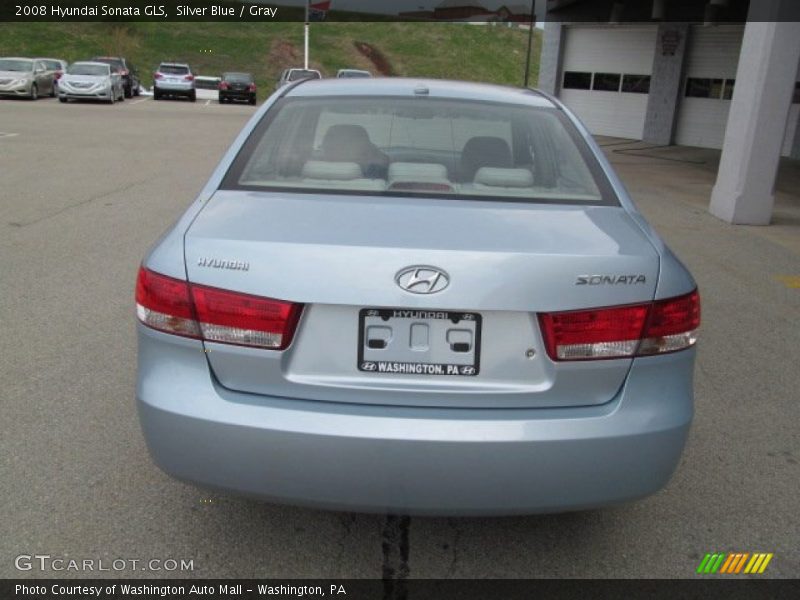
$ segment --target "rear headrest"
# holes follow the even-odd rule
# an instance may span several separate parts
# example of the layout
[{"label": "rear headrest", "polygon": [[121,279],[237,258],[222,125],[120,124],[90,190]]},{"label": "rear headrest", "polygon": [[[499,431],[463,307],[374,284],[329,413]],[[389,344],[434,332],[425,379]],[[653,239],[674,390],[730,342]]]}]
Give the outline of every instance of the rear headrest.
[{"label": "rear headrest", "polygon": [[314,160],[309,160],[304,165],[302,169],[301,176],[305,178],[314,179],[337,180],[349,180],[363,178],[361,167],[356,162],[334,162]]},{"label": "rear headrest", "polygon": [[367,151],[371,146],[371,142],[368,134],[365,128],[359,125],[345,124],[337,124],[329,127],[324,136],[320,147],[327,156],[346,159],[350,158],[359,157]]},{"label": "rear headrest", "polygon": [[463,181],[472,181],[478,168],[487,167],[509,168],[513,167],[511,150],[507,142],[502,138],[490,136],[477,136],[469,139],[461,151],[461,168]]},{"label": "rear headrest", "polygon": [[443,181],[448,182],[447,169],[443,164],[428,163],[394,162],[389,165],[388,174],[388,179],[390,182],[397,181],[407,181],[426,182],[431,181],[438,182]]},{"label": "rear headrest", "polygon": [[476,172],[475,176],[474,183],[488,186],[501,187],[529,187],[533,186],[534,179],[531,171],[523,168],[508,168],[482,167]]}]

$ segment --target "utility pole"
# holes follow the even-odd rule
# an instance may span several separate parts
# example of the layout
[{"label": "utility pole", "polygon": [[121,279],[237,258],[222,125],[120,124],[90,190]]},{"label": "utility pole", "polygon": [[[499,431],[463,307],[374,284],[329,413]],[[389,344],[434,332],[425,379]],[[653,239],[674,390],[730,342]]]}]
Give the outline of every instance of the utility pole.
[{"label": "utility pole", "polygon": [[533,34],[535,19],[535,0],[531,0],[530,15],[529,31],[524,78],[524,87],[528,88],[529,82],[529,74],[532,46]]},{"label": "utility pole", "polygon": [[308,70],[309,66],[309,5],[311,0],[306,0],[305,5],[304,32],[304,69]]}]

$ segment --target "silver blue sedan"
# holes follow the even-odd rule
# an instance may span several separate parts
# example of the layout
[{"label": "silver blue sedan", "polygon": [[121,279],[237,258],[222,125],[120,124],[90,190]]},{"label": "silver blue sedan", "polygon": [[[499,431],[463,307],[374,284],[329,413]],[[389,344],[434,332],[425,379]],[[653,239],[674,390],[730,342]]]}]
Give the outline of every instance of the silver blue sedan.
[{"label": "silver blue sedan", "polygon": [[355,511],[451,515],[497,515],[576,510],[641,498],[664,487],[679,461],[693,415],[693,369],[700,310],[695,280],[636,210],[626,190],[583,125],[558,101],[533,90],[442,81],[391,79],[331,80],[297,82],[276,92],[243,129],[195,201],[144,258],[137,280],[138,352],[137,402],[143,433],[155,461],[167,474],[202,485],[277,502]]}]

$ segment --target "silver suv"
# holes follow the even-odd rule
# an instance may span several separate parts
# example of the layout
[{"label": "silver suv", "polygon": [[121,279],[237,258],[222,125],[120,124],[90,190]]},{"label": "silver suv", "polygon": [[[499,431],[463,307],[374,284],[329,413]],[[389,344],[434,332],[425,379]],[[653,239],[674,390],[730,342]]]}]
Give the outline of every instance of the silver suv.
[{"label": "silver suv", "polygon": [[166,96],[183,96],[195,103],[196,99],[195,78],[188,64],[180,63],[170,63],[164,62],[159,65],[158,69],[154,74],[154,81],[153,90],[154,100],[159,100]]}]

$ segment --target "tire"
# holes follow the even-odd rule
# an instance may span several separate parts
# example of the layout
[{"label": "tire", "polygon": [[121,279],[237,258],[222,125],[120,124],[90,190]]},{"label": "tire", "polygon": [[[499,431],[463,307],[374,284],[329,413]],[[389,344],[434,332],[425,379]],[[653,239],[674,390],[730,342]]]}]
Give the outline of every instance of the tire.
[{"label": "tire", "polygon": [[34,83],[31,88],[30,96],[30,100],[33,101],[37,100],[39,96],[38,95],[38,86]]},{"label": "tire", "polygon": [[64,97],[59,97],[59,101],[62,103],[67,103],[68,99]]},{"label": "tire", "polygon": [[256,104],[256,98],[252,98],[249,100],[249,104],[253,106],[257,105]]},{"label": "tire", "polygon": [[140,84],[137,82],[135,87],[133,89],[133,95],[138,97],[139,95],[140,97]]},{"label": "tire", "polygon": [[155,90],[154,89],[153,96],[154,101],[157,101],[161,99],[161,97],[160,92],[159,92]]},{"label": "tire", "polygon": [[126,98],[130,98],[133,96],[132,85],[132,84],[128,86],[123,88],[123,97]]},{"label": "tire", "polygon": [[194,91],[192,91],[189,97],[190,101],[192,102],[196,102],[196,92]]},{"label": "tire", "polygon": [[57,95],[55,83],[53,83],[51,87],[50,97],[54,99]]}]

